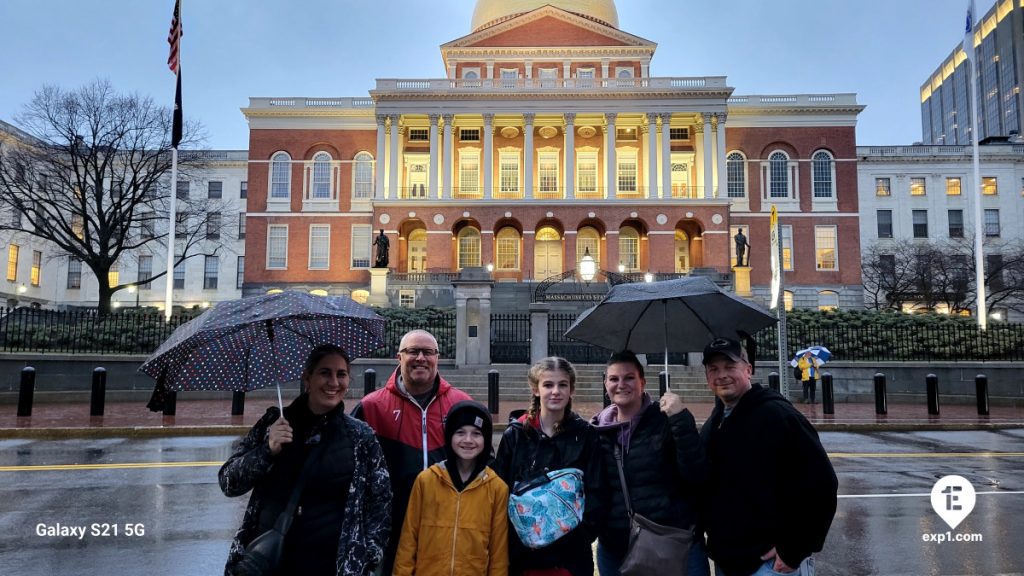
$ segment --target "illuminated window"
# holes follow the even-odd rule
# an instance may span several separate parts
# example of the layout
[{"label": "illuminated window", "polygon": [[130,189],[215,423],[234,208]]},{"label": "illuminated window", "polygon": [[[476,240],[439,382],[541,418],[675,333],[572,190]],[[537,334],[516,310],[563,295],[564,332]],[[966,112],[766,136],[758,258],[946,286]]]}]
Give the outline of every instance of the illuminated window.
[{"label": "illuminated window", "polygon": [[20,246],[14,244],[10,244],[8,254],[7,276],[7,280],[11,282],[17,282],[17,273],[20,250]]},{"label": "illuminated window", "polygon": [[119,262],[113,262],[110,267],[108,271],[108,282],[111,287],[119,285]]},{"label": "illuminated window", "polygon": [[922,196],[926,195],[926,178],[922,177],[911,177],[910,180],[910,192],[911,196]]},{"label": "illuminated window", "polygon": [[538,153],[538,192],[542,194],[551,195],[557,195],[559,191],[559,153],[556,151],[549,151]]},{"label": "illuminated window", "polygon": [[71,218],[71,228],[73,235],[80,240],[84,239],[84,218],[79,214],[73,214]]},{"label": "illuminated window", "polygon": [[286,152],[278,152],[272,156],[270,167],[271,174],[270,183],[270,199],[275,200],[289,199],[290,195],[290,166],[291,158]]},{"label": "illuminated window", "polygon": [[946,177],[946,194],[952,196],[957,196],[961,195],[961,179],[958,177]]},{"label": "illuminated window", "polygon": [[459,155],[459,193],[462,197],[479,195],[480,191],[480,155],[478,150],[460,150]]},{"label": "illuminated window", "polygon": [[820,271],[831,271],[838,270],[837,255],[837,230],[836,226],[815,226],[815,245],[816,269]]},{"label": "illuminated window", "polygon": [[38,287],[40,284],[41,264],[42,254],[40,251],[33,251],[33,257],[30,275],[30,282],[32,286]]},{"label": "illuminated window", "polygon": [[839,295],[837,292],[825,290],[818,293],[818,309],[822,311],[832,311],[838,309],[839,305]]},{"label": "illuminated window", "polygon": [[997,182],[997,177],[982,177],[982,195],[997,195],[998,191]]},{"label": "illuminated window", "polygon": [[619,238],[619,261],[625,268],[625,272],[637,272],[640,270],[639,253],[639,233],[635,228],[627,226],[620,229]]},{"label": "illuminated window", "polygon": [[460,269],[471,267],[481,267],[481,239],[479,230],[470,226],[462,229],[458,235],[458,265]]},{"label": "illuminated window", "polygon": [[880,177],[875,179],[875,188],[876,196],[891,196],[891,182],[890,178],[886,177]]},{"label": "illuminated window", "polygon": [[577,153],[577,181],[576,192],[581,195],[595,195],[598,191],[598,165],[597,152],[591,151],[583,151]]},{"label": "illuminated window", "polygon": [[637,178],[638,164],[636,151],[620,151],[617,155],[617,189],[618,193],[636,193],[638,190]]},{"label": "illuminated window", "polygon": [[792,271],[794,268],[793,255],[793,229],[792,225],[780,225],[780,239],[782,247],[782,252],[783,270],[788,271]]},{"label": "illuminated window", "polygon": [[505,227],[500,230],[496,236],[496,248],[497,256],[496,269],[501,270],[518,270],[520,267],[520,238],[517,230],[510,227]]},{"label": "illuminated window", "polygon": [[580,229],[577,234],[576,247],[576,257],[577,263],[576,268],[579,269],[579,263],[588,251],[600,268],[600,236],[598,232],[595,228],[587,226]]},{"label": "illuminated window", "polygon": [[793,300],[794,296],[792,291],[784,290],[783,293],[783,298],[784,306],[786,311],[791,311],[793,308]]},{"label": "illuminated window", "polygon": [[508,194],[518,194],[520,190],[520,164],[519,153],[514,151],[502,151],[499,155],[499,187],[500,192]]}]

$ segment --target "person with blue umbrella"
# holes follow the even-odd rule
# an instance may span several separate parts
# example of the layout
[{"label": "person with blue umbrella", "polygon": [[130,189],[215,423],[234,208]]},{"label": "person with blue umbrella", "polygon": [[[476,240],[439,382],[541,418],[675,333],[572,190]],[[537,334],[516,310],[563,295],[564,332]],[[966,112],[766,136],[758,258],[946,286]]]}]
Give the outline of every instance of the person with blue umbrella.
[{"label": "person with blue umbrella", "polygon": [[823,361],[809,349],[800,354],[797,360],[797,367],[801,372],[801,380],[803,387],[803,402],[807,403],[809,400],[812,405],[816,402],[816,382],[819,377],[820,369]]}]

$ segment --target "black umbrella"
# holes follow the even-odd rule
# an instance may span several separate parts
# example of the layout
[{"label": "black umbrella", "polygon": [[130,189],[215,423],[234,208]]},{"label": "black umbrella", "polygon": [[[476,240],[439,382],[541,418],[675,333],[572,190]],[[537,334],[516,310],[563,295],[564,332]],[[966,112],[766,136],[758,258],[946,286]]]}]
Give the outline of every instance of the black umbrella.
[{"label": "black umbrella", "polygon": [[742,341],[744,334],[752,334],[775,323],[777,319],[762,307],[721,289],[707,277],[698,276],[663,281],[615,285],[600,303],[582,313],[565,334],[571,338],[613,350],[627,349],[640,353],[665,352],[665,368],[667,372],[669,352],[700,352],[714,337],[728,337]]}]

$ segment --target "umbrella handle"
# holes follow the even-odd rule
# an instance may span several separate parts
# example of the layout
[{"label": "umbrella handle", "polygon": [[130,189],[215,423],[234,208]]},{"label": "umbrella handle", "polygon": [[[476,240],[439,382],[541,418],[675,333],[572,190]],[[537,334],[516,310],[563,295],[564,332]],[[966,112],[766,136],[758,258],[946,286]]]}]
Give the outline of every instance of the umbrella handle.
[{"label": "umbrella handle", "polygon": [[277,393],[277,397],[279,405],[279,409],[283,417],[283,405],[281,391],[280,387],[280,383],[277,383],[276,387]]}]

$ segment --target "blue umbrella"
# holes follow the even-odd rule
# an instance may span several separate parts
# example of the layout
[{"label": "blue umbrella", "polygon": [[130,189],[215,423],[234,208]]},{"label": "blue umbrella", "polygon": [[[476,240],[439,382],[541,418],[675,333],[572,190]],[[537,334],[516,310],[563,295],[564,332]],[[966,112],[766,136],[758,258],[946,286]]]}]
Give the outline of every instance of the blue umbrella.
[{"label": "blue umbrella", "polygon": [[819,360],[823,364],[831,359],[831,352],[824,346],[816,345],[797,351],[790,363],[793,367],[797,366],[798,361],[805,353],[809,352]]},{"label": "blue umbrella", "polygon": [[278,387],[278,401],[281,406],[280,383],[296,380],[301,376],[308,353],[317,345],[328,343],[340,346],[353,358],[364,356],[383,345],[385,319],[347,297],[318,296],[296,291],[287,291],[275,294],[222,302],[177,329],[140,367],[140,371],[155,378],[169,390],[203,390],[248,391],[274,385]]}]

